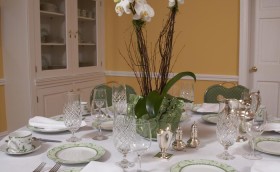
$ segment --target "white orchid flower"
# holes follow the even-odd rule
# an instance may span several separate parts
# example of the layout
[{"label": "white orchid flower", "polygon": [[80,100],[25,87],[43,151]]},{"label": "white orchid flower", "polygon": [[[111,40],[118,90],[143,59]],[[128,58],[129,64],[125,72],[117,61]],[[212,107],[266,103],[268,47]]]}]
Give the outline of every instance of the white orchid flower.
[{"label": "white orchid flower", "polygon": [[136,13],[133,17],[134,20],[138,20],[141,19],[145,21],[151,21],[151,19],[154,15],[155,14],[153,8],[148,4],[147,4],[146,0],[135,0],[136,3],[135,4],[134,8]]},{"label": "white orchid flower", "polygon": [[[175,1],[177,0],[169,0],[169,7],[173,7],[175,5]],[[178,0],[176,1],[180,4],[183,4],[184,2],[184,0]]]},{"label": "white orchid flower", "polygon": [[131,3],[135,1],[133,0],[120,0],[116,5],[115,10],[118,15],[118,16],[122,16],[125,11],[126,14],[130,14],[131,13],[130,4]]}]

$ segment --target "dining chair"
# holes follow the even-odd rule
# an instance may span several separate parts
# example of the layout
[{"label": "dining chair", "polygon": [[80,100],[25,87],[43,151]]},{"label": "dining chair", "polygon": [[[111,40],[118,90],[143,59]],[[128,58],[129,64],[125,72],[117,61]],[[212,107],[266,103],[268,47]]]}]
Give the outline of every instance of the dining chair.
[{"label": "dining chair", "polygon": [[[112,88],[113,84],[119,84],[119,83],[115,81],[111,81],[109,82],[103,83],[96,86],[92,89],[90,97],[90,106],[91,104],[93,99],[94,89],[103,88],[106,90],[107,98],[107,102],[108,106],[112,106]],[[129,95],[132,94],[136,94],[136,93],[133,87],[129,85],[126,84],[126,88],[127,100],[129,100]]]},{"label": "dining chair", "polygon": [[249,89],[244,86],[238,84],[234,82],[224,82],[222,83],[213,85],[207,88],[204,94],[204,103],[218,103],[220,98],[225,98],[230,99],[228,98],[240,99],[243,92],[249,92]]}]

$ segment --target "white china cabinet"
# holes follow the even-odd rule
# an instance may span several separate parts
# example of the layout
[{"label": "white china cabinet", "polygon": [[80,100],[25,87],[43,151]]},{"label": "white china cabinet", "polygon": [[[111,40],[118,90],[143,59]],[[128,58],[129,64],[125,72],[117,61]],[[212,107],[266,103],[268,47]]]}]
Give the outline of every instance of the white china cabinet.
[{"label": "white china cabinet", "polygon": [[103,0],[1,0],[1,7],[2,44],[3,54],[5,78],[7,82],[5,92],[8,123],[10,129],[19,127],[25,124],[29,118],[36,115],[49,116],[57,115],[62,113],[64,101],[63,96],[67,91],[75,90],[81,92],[81,101],[88,101],[91,90],[96,85],[104,81],[103,57],[104,51],[103,43],[104,39],[103,28]]}]

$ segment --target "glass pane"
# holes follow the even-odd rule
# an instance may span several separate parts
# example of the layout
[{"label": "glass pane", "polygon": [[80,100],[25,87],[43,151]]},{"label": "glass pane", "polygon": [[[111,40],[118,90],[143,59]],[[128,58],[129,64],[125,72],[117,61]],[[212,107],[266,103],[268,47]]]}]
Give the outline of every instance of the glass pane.
[{"label": "glass pane", "polygon": [[79,47],[78,45],[79,59],[79,67],[83,67],[96,66],[97,64],[97,53],[96,40],[97,42],[96,35],[96,18],[95,20],[96,13],[95,15],[96,9],[96,1],[90,0],[78,0],[78,41]]},{"label": "glass pane", "polygon": [[42,70],[46,70],[61,69],[67,68],[66,63],[67,65],[66,50],[66,45],[65,41],[66,35],[65,29],[66,31],[65,4],[65,0],[40,0],[40,15],[41,37],[41,52]]}]

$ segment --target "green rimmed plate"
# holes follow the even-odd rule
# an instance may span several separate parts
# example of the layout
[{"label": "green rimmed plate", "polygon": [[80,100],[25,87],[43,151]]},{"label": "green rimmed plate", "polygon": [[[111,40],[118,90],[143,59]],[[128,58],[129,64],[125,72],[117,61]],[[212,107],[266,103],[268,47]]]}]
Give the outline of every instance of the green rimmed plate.
[{"label": "green rimmed plate", "polygon": [[211,160],[199,159],[197,160],[184,160],[177,163],[171,167],[170,172],[198,172],[202,171],[213,172],[237,172],[237,170],[230,166],[226,164],[219,162]]},{"label": "green rimmed plate", "polygon": [[97,160],[102,157],[105,153],[106,152],[104,148],[100,146],[96,145],[92,143],[70,143],[68,144],[64,144],[53,148],[48,151],[47,156],[54,161],[57,162],[64,164],[78,164],[87,163],[91,161]]},{"label": "green rimmed plate", "polygon": [[218,120],[218,114],[206,114],[208,115],[203,115],[201,118],[205,121],[211,123],[216,124]]},{"label": "green rimmed plate", "polygon": [[274,155],[280,155],[280,151],[279,146],[280,148],[280,138],[268,138],[260,137],[255,139],[255,149],[261,152]]}]

